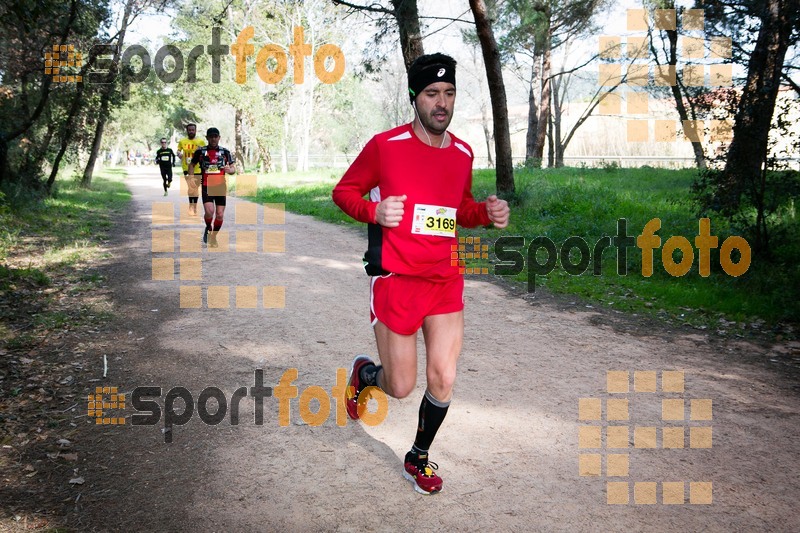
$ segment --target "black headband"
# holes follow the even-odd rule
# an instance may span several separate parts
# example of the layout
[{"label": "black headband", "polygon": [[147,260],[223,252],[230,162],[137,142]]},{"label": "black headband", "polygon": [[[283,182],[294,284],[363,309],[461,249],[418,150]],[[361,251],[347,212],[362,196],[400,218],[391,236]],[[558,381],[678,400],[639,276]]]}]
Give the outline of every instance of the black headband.
[{"label": "black headband", "polygon": [[410,100],[413,102],[418,95],[428,86],[437,82],[444,82],[451,83],[455,88],[455,68],[442,64],[432,64],[427,66],[409,78],[409,92]]}]

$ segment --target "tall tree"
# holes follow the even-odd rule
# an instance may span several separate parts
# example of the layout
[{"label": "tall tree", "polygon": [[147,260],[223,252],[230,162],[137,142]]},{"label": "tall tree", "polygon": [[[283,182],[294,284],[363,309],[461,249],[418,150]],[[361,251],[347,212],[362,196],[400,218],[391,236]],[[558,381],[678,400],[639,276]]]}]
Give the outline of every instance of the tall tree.
[{"label": "tall tree", "polygon": [[769,157],[769,134],[773,121],[778,93],[782,79],[786,79],[788,69],[797,67],[786,63],[788,47],[796,44],[800,35],[800,0],[747,0],[731,1],[713,0],[706,11],[711,31],[733,36],[733,56],[735,61],[747,64],[747,75],[739,101],[733,128],[733,138],[728,150],[724,172],[713,181],[718,201],[728,211],[737,211],[744,200],[757,210],[753,248],[755,253],[768,255],[768,249],[766,192],[767,164]]},{"label": "tall tree", "polygon": [[589,33],[593,28],[592,17],[608,0],[508,0],[499,6],[498,21],[503,33],[501,44],[504,55],[517,65],[517,71],[528,71],[520,77],[526,81],[528,92],[528,129],[526,139],[526,164],[539,165],[542,159],[551,109],[552,80],[551,65],[553,52],[564,44],[567,39]]},{"label": "tall tree", "polygon": [[505,85],[503,80],[501,58],[497,42],[494,35],[485,0],[470,0],[469,4],[474,17],[478,39],[481,44],[492,106],[496,164],[496,185],[497,193],[502,196],[512,196],[515,191],[512,156]]},{"label": "tall tree", "polygon": [[798,32],[798,11],[800,11],[800,0],[766,0],[763,4],[763,10],[760,14],[761,25],[759,29],[757,41],[750,57],[746,82],[743,88],[733,130],[733,139],[729,149],[725,170],[726,176],[735,190],[737,185],[760,180],[762,166],[765,162],[769,132],[784,69],[784,61],[788,47],[794,42],[792,38]]},{"label": "tall tree", "polygon": [[401,50],[407,70],[413,61],[418,57],[424,54],[423,39],[421,31],[420,18],[417,4],[417,0],[389,0],[390,7],[377,3],[368,5],[358,4],[342,0],[332,0],[334,4],[345,6],[354,11],[359,11],[389,16],[394,19],[399,36]]},{"label": "tall tree", "polygon": [[[7,181],[21,182],[26,188],[38,188],[42,186],[40,177],[43,149],[48,147],[58,128],[54,121],[63,120],[63,115],[49,106],[61,106],[64,100],[61,96],[74,90],[76,83],[54,84],[52,75],[44,75],[42,69],[45,52],[53,52],[53,45],[63,46],[72,45],[77,50],[89,49],[89,40],[96,36],[102,23],[108,15],[107,1],[89,3],[85,0],[73,0],[54,2],[41,2],[30,0],[13,0],[0,5],[0,74],[5,91],[0,103],[0,183]],[[58,97],[52,98],[55,89]]]},{"label": "tall tree", "polygon": [[[696,131],[686,131],[688,124],[697,123],[699,116],[695,102],[709,90],[703,85],[698,87],[698,81],[691,81],[692,87],[685,78],[685,72],[694,72],[686,67],[691,64],[691,58],[681,57],[682,68],[678,68],[678,38],[687,39],[684,31],[685,8],[676,5],[674,0],[650,0],[647,4],[651,12],[650,21],[656,21],[655,10],[668,10],[675,13],[675,27],[668,24],[660,24],[658,29],[653,23],[648,23],[648,41],[650,45],[650,55],[655,64],[675,72],[675,82],[670,84],[669,91],[685,133],[690,140],[697,168],[703,169],[707,168],[706,157],[702,140],[702,132]],[[665,88],[649,85],[649,90],[658,94]],[[660,47],[656,44],[660,40]]]},{"label": "tall tree", "polygon": [[142,4],[137,0],[126,0],[121,21],[112,62],[109,74],[110,79],[101,89],[100,105],[98,110],[93,139],[88,160],[81,179],[81,186],[87,188],[91,186],[94,168],[100,149],[106,124],[110,117],[111,105],[116,91],[119,86],[116,78],[118,71],[117,65],[119,64],[128,27],[134,16],[134,8],[137,3]]}]

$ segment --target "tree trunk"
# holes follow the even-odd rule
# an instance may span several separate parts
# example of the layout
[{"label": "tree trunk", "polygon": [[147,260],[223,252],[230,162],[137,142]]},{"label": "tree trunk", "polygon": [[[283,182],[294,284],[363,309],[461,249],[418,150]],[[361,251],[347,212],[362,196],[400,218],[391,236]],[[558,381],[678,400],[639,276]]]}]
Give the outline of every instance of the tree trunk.
[{"label": "tree trunk", "polygon": [[552,141],[554,148],[554,167],[559,168],[564,167],[564,146],[562,142],[562,133],[561,129],[562,123],[562,104],[561,93],[562,83],[561,78],[554,78],[554,87],[553,98],[555,102],[552,115],[553,122]]},{"label": "tree trunk", "polygon": [[488,168],[494,168],[494,160],[492,150],[492,134],[489,127],[490,120],[486,103],[485,96],[483,89],[483,84],[479,82],[478,86],[479,88],[479,93],[481,116],[481,123],[484,135],[486,146],[488,162]]},{"label": "tree trunk", "polygon": [[84,188],[90,188],[93,176],[93,172],[98,154],[100,150],[105,126],[109,112],[110,89],[102,93],[101,100],[101,104],[95,130],[94,138],[86,167],[83,174],[80,185]]},{"label": "tree trunk", "polygon": [[283,119],[283,134],[281,137],[281,171],[284,173],[288,172],[288,153],[289,131],[290,131],[289,124],[289,115],[288,110]]},{"label": "tree trunk", "polygon": [[271,155],[268,147],[268,143],[265,141],[256,140],[256,143],[259,154],[260,160],[263,167],[263,172],[270,172],[272,169],[272,164]]},{"label": "tree trunk", "polygon": [[554,131],[553,114],[551,113],[548,119],[548,131],[547,135],[548,153],[548,159],[547,168],[553,168],[554,166],[555,153],[554,144]]},{"label": "tree trunk", "polygon": [[[684,102],[683,87],[682,83],[676,83],[671,86],[671,90],[682,125],[686,123],[690,119]],[[707,169],[706,160],[702,143],[697,136],[691,143],[695,158],[696,165],[698,169]],[[677,69],[677,50],[678,32],[675,30],[665,30],[668,38],[670,49],[669,64]]]},{"label": "tree trunk", "polygon": [[534,49],[532,71],[529,85],[528,118],[528,123],[526,135],[526,147],[525,166],[540,168],[541,161],[536,162],[534,157],[535,149],[536,134],[538,130],[538,107],[536,99],[536,89],[541,87],[541,70],[542,56],[538,47]]},{"label": "tree trunk", "polygon": [[423,42],[422,38],[417,4],[417,0],[390,0],[394,10],[394,15],[397,22],[399,33],[402,53],[407,71],[413,61],[418,57],[424,54]]},{"label": "tree trunk", "polygon": [[235,128],[234,133],[235,137],[234,156],[241,171],[244,171],[245,167],[243,144],[243,130],[244,114],[241,108],[237,108],[235,111]]},{"label": "tree trunk", "polygon": [[490,168],[494,167],[494,160],[492,150],[492,134],[489,128],[489,120],[486,105],[482,103],[481,107],[482,121],[482,125],[487,152],[488,164]]},{"label": "tree trunk", "polygon": [[548,33],[543,48],[543,57],[541,74],[542,82],[542,86],[540,100],[539,115],[533,154],[533,158],[541,160],[543,157],[543,153],[550,113],[551,99],[551,81],[550,77],[551,73],[551,28],[548,27]]},{"label": "tree trunk", "polygon": [[77,114],[80,107],[83,102],[83,89],[86,85],[82,83],[77,85],[76,92],[70,110],[64,123],[63,131],[61,137],[61,144],[53,164],[50,174],[46,183],[46,189],[48,194],[52,193],[52,188],[59,170],[60,163],[72,138],[73,134],[72,122]]},{"label": "tree trunk", "polygon": [[736,199],[746,187],[758,191],[762,177],[762,168],[768,148],[768,137],[782,74],[783,65],[792,29],[791,12],[797,9],[798,1],[767,0],[756,44],[750,58],[747,75],[733,129],[733,139],[729,148],[721,191],[724,195],[734,197],[733,204],[739,203]]},{"label": "tree trunk", "polygon": [[494,36],[484,0],[470,0],[469,4],[474,17],[478,37],[482,50],[490,92],[492,106],[496,162],[496,185],[497,193],[503,196],[508,196],[513,194],[515,190],[511,147],[505,87],[503,81],[499,50]]},{"label": "tree trunk", "polygon": [[19,172],[19,176],[23,179],[27,186],[35,189],[40,188],[42,184],[39,179],[54,133],[55,134],[57,123],[48,116],[46,131],[41,143],[37,146],[30,148],[25,155],[25,160]]},{"label": "tree trunk", "polygon": [[91,185],[95,163],[102,144],[104,129],[106,123],[109,117],[111,94],[117,88],[116,77],[118,70],[116,66],[119,63],[126,32],[134,5],[137,0],[127,0],[121,22],[119,37],[114,55],[112,67],[110,68],[109,77],[112,82],[102,87],[100,111],[97,120],[94,137],[88,161],[83,174],[80,187],[89,188]]},{"label": "tree trunk", "polygon": [[[535,164],[534,159],[536,135],[538,128],[538,108],[535,97],[534,84],[536,80],[535,74],[531,79],[529,88],[528,113],[528,122],[526,136],[526,150],[525,165],[532,167],[539,167],[541,164]],[[534,65],[534,70],[537,70]]]}]

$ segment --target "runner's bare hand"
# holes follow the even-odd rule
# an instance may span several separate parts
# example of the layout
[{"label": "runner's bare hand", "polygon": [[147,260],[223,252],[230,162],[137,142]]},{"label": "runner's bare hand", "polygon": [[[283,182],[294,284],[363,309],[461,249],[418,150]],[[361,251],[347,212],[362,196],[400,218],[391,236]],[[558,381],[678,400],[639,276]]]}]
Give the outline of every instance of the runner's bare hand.
[{"label": "runner's bare hand", "polygon": [[404,213],[403,203],[407,198],[406,194],[401,196],[389,196],[378,204],[376,211],[376,219],[377,223],[385,227],[393,228],[399,226]]},{"label": "runner's bare hand", "polygon": [[493,223],[496,228],[501,229],[508,226],[510,211],[508,204],[505,200],[498,199],[496,195],[489,195],[486,200],[486,207],[489,218]]}]

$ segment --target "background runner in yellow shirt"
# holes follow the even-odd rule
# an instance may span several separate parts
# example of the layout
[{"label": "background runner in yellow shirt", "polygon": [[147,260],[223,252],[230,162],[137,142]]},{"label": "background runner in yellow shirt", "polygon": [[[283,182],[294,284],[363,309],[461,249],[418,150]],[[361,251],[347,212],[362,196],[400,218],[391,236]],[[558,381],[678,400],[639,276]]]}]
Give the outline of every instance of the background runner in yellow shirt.
[{"label": "background runner in yellow shirt", "polygon": [[196,174],[190,176],[188,170],[188,166],[196,150],[201,147],[207,145],[204,138],[196,136],[197,125],[192,123],[186,125],[187,136],[179,141],[178,146],[178,154],[181,160],[183,171],[187,184],[189,203],[189,213],[193,215],[197,215],[197,206],[199,195],[199,188],[201,180],[200,168],[196,167],[195,170]]}]

